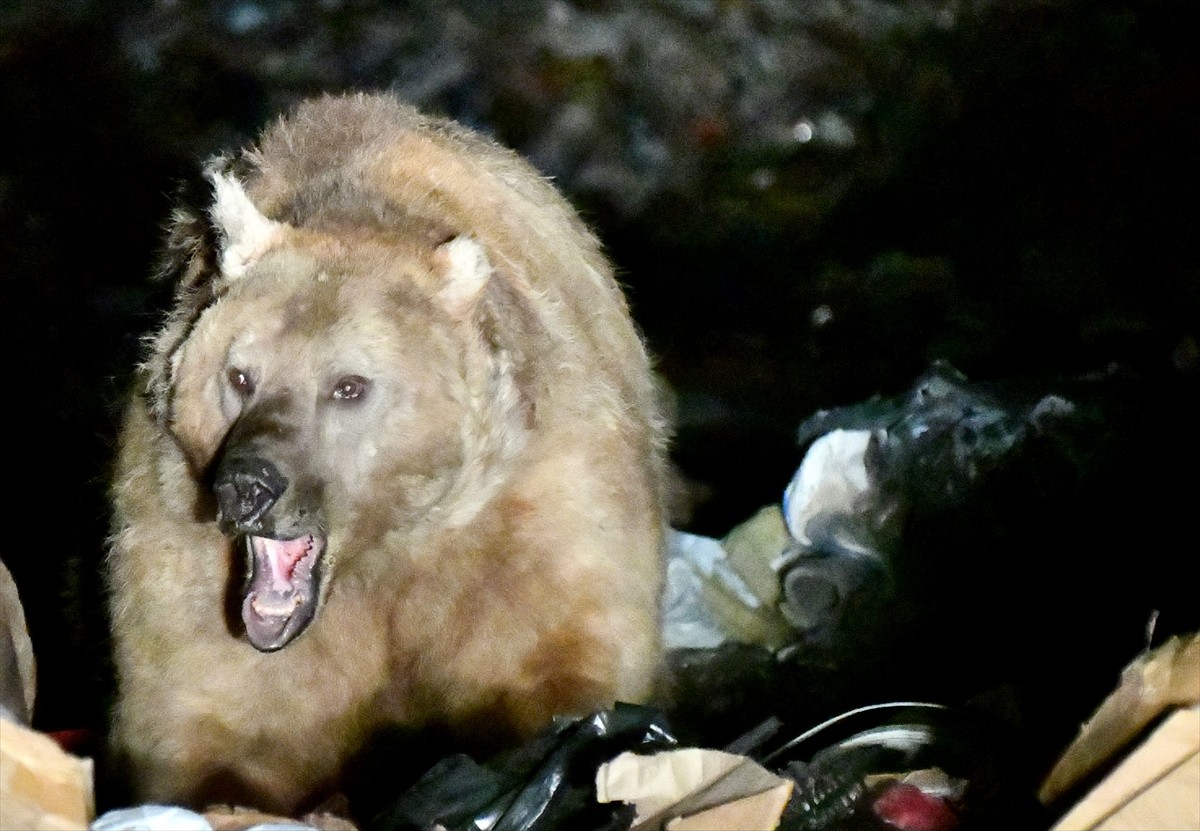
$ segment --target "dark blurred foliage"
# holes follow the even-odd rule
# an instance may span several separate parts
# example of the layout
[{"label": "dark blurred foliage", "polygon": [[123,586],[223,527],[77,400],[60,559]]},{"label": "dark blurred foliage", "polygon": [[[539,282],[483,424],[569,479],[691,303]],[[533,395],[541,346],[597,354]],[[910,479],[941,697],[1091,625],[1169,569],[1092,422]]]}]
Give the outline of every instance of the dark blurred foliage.
[{"label": "dark blurred foliage", "polygon": [[[0,260],[6,352],[22,395],[8,413],[13,523],[2,555],[21,587],[43,675],[37,717],[47,730],[99,722],[108,688],[99,571],[107,520],[103,488],[119,401],[139,342],[167,294],[148,280],[172,185],[211,152],[249,140],[263,122],[304,94],[389,86],[415,102],[496,134],[556,179],[596,227],[621,271],[637,317],[679,402],[675,460],[692,487],[692,509],[678,525],[717,536],[778,496],[800,460],[794,430],[812,411],[902,390],[937,357],[947,359],[973,379],[1076,375],[1118,364],[1154,385],[1158,402],[1195,387],[1197,375],[1200,53],[1192,40],[1200,15],[1193,0],[1129,2],[914,0],[609,0],[504,2],[169,0],[151,3],[75,0],[57,3],[7,1],[0,9]],[[1193,417],[1184,405],[1163,409],[1163,481],[1129,486],[1169,487],[1171,449]]]}]

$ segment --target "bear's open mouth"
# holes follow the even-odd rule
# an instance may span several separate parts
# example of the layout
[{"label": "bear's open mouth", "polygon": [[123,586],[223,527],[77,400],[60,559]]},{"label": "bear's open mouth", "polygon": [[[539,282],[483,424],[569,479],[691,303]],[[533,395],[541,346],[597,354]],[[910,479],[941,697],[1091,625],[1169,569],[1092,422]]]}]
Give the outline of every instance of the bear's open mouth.
[{"label": "bear's open mouth", "polygon": [[241,613],[248,638],[256,649],[266,652],[278,650],[286,645],[304,630],[312,620],[317,606],[320,583],[320,561],[326,544],[322,536],[310,533],[294,539],[280,540],[248,535],[242,537],[247,559],[248,576]]}]

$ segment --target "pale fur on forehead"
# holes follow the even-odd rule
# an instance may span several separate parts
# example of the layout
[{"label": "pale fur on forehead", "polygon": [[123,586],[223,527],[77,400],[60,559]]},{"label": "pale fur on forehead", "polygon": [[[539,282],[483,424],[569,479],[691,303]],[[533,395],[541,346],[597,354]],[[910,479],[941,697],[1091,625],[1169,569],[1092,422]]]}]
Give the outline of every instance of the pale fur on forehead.
[{"label": "pale fur on forehead", "polygon": [[461,317],[472,308],[492,273],[492,267],[482,246],[469,236],[458,236],[441,246],[440,251],[448,260],[445,282],[438,295],[446,309],[454,316]]},{"label": "pale fur on forehead", "polygon": [[210,217],[223,238],[219,259],[220,272],[229,280],[243,276],[251,264],[260,257],[281,234],[285,226],[264,216],[255,206],[240,183],[232,174],[210,169],[206,174],[213,184],[214,200],[210,210]]}]

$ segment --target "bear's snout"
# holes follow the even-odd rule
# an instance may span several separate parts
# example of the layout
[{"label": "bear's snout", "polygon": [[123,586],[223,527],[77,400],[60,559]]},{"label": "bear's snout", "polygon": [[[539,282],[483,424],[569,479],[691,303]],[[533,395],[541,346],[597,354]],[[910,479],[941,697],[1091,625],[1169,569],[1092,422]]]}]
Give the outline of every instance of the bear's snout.
[{"label": "bear's snout", "polygon": [[229,533],[264,534],[271,532],[264,520],[266,514],[282,495],[289,483],[273,463],[263,458],[251,457],[234,457],[223,461],[217,469],[212,488],[218,503],[218,521],[223,531]]}]

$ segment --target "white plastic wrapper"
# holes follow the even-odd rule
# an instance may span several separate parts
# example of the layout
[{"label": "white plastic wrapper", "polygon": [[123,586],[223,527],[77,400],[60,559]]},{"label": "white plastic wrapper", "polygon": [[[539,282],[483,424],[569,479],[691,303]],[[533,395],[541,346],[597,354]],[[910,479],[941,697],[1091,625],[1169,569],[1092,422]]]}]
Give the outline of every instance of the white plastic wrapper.
[{"label": "white plastic wrapper", "polygon": [[[108,811],[92,822],[88,831],[213,831],[213,826],[205,816],[191,810],[171,805],[150,804]],[[314,826],[295,822],[275,822],[267,821],[250,827],[245,831],[318,831]]]},{"label": "white plastic wrapper", "polygon": [[741,577],[729,564],[725,550],[720,542],[711,538],[674,530],[669,539],[666,581],[662,603],[664,648],[669,649],[718,647],[728,639],[727,633],[717,617],[704,601],[703,584],[707,581],[717,583],[749,608],[756,610],[762,603]]},{"label": "white plastic wrapper", "polygon": [[[797,542],[806,547],[818,547],[810,524],[817,516],[852,515],[861,509],[861,498],[871,487],[865,464],[865,455],[871,439],[871,431],[836,429],[817,439],[806,453],[796,474],[786,488],[783,499],[783,512],[788,531]],[[839,548],[849,548],[863,554],[871,553],[859,540],[843,539]]]},{"label": "white plastic wrapper", "polygon": [[89,831],[213,831],[212,826],[206,818],[200,814],[184,808],[175,806],[150,804],[108,811],[93,821]]}]

